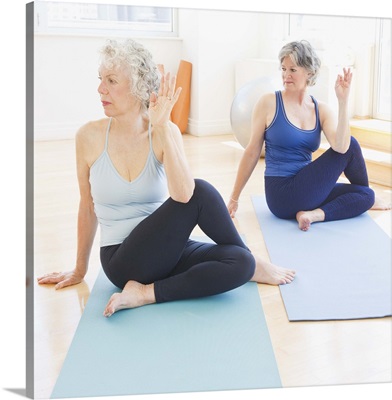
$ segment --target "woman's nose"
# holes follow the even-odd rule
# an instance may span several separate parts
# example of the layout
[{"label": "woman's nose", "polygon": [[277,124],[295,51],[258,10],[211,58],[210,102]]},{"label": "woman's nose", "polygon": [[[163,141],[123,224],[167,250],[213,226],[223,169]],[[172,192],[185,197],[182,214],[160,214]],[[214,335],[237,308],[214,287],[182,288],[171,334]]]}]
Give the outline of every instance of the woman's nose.
[{"label": "woman's nose", "polygon": [[107,90],[104,84],[102,83],[104,82],[101,82],[98,87],[98,93],[101,94],[106,94],[107,92]]}]

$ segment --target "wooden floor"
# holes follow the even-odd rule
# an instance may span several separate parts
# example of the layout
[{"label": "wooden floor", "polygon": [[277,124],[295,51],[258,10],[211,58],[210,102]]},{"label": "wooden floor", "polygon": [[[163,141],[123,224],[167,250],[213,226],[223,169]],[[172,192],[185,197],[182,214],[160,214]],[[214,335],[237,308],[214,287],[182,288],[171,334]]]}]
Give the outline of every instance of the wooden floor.
[{"label": "wooden floor", "polygon": [[[391,382],[391,318],[346,321],[300,322],[290,323],[287,318],[278,287],[259,285],[259,291],[282,381],[283,387]],[[34,198],[34,255],[35,277],[49,272],[73,269],[75,258],[78,197],[73,140],[35,143]],[[50,286],[39,286],[34,282],[35,313],[35,397],[40,398],[49,398],[100,267],[96,238],[90,263],[90,270],[84,282],[76,286],[57,291]],[[184,134],[184,141],[187,155],[195,177],[206,179],[217,187],[225,199],[229,197],[242,151],[233,136],[225,135],[202,138]],[[263,192],[263,176],[264,162],[261,158],[256,169],[243,193],[235,222],[238,230],[246,236],[247,243],[254,252],[269,258],[253,208],[250,196]],[[371,210],[370,214],[387,233],[391,234],[391,211],[378,212]],[[391,196],[390,188],[372,185],[378,196],[390,202]]]}]

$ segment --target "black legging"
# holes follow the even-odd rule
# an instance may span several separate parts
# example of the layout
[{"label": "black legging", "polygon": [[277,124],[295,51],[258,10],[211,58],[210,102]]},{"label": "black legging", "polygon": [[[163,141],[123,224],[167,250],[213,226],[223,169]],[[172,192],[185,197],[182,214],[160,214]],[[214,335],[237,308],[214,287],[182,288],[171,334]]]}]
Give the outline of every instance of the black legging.
[{"label": "black legging", "polygon": [[[373,206],[375,199],[374,191],[369,186],[368,177],[365,163],[359,143],[355,138],[351,136],[351,142],[348,150],[345,154],[338,153],[330,148],[318,158],[299,171],[295,176],[285,177],[279,177],[265,176],[265,190],[267,203],[272,213],[281,219],[294,219],[297,212],[321,208],[325,214],[325,221],[340,220],[355,217],[365,212]],[[336,183],[343,171],[350,184]]]},{"label": "black legging", "polygon": [[[179,203],[170,198],[152,214],[140,223],[121,244],[101,247],[101,263],[106,274],[113,284],[122,289],[130,279],[145,284],[154,283],[156,301],[160,303],[169,301],[202,297],[226,292],[242,285],[252,278],[255,268],[255,259],[238,234],[222,198],[215,188],[206,181],[196,179],[194,194],[188,203]],[[189,239],[193,229],[197,224],[209,238],[217,244],[197,242]]]}]

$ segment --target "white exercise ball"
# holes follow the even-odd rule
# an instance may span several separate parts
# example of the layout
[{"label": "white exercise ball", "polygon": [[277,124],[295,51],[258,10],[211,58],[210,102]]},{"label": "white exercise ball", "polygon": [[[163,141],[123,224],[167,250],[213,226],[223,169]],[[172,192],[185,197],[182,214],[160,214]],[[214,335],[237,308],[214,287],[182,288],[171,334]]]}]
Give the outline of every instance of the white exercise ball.
[{"label": "white exercise ball", "polygon": [[235,95],[231,107],[230,115],[231,127],[237,140],[244,149],[246,147],[250,139],[251,129],[251,122],[253,109],[259,98],[266,93],[274,93],[278,86],[276,80],[265,77],[262,77],[251,81],[242,86]]}]

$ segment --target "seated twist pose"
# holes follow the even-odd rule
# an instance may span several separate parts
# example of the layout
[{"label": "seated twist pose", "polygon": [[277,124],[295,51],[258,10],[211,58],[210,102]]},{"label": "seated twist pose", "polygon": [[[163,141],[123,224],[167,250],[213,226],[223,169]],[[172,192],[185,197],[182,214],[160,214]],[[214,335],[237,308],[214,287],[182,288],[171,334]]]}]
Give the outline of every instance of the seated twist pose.
[{"label": "seated twist pose", "polygon": [[[376,199],[373,191],[369,186],[367,171],[361,149],[356,139],[350,136],[348,104],[352,75],[351,69],[343,69],[343,75],[338,75],[335,85],[335,91],[338,102],[338,114],[337,118],[328,106],[307,93],[307,87],[315,84],[319,71],[321,62],[311,45],[305,41],[287,43],[280,51],[279,58],[282,74],[283,90],[262,95],[254,107],[252,118],[251,137],[240,162],[230,201],[227,206],[233,218],[238,208],[238,200],[261,155],[262,147],[265,141],[265,167],[264,178],[266,201],[271,212],[276,216],[283,219],[297,219],[300,230],[307,231],[314,222],[330,221],[351,218],[359,215],[370,209],[389,209],[389,206]],[[322,130],[331,147],[313,162],[311,154],[319,148]],[[342,172],[351,183],[337,183]]]},{"label": "seated twist pose", "polygon": [[[86,274],[91,250],[98,224],[100,228],[100,258],[103,269],[109,280],[122,291],[111,296],[103,313],[107,318],[120,309],[133,308],[149,304],[214,295],[237,288],[251,279],[273,284],[289,283],[294,277],[293,273],[262,261],[257,264],[251,252],[239,236],[222,198],[215,188],[206,181],[193,178],[185,156],[181,134],[177,126],[170,121],[170,114],[181,93],[181,88],[176,88],[176,78],[164,73],[163,67],[155,64],[149,51],[133,40],[119,42],[111,40],[102,48],[99,75],[100,82],[98,90],[106,118],[84,124],[76,134],[77,171],[80,193],[76,266],[72,271],[47,274],[37,279],[40,284],[55,284],[58,289],[81,282]],[[203,243],[189,239],[197,224],[214,243]]]}]

